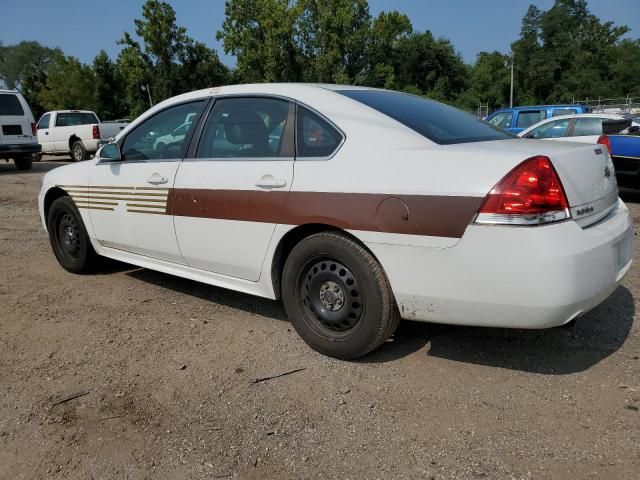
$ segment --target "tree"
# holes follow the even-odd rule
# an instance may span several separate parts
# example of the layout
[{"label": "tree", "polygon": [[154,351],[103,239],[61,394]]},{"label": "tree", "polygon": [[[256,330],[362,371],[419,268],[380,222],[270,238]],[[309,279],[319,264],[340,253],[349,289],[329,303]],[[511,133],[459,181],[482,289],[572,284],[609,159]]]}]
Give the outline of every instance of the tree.
[{"label": "tree", "polygon": [[510,92],[510,56],[495,51],[490,53],[486,52],[482,52],[478,54],[476,62],[474,66],[470,68],[468,85],[468,89],[464,92],[458,102],[460,106],[470,109],[477,107],[479,103],[487,103],[491,110],[507,106],[509,106]]},{"label": "tree", "polygon": [[63,56],[61,49],[53,49],[46,47],[34,41],[25,41],[16,45],[0,47],[0,78],[8,89],[18,88],[27,100],[36,118],[45,110],[39,101],[39,94],[46,81],[48,68],[51,63],[60,60]]},{"label": "tree", "polygon": [[302,78],[300,60],[300,50],[296,43],[294,27],[298,14],[298,7],[290,4],[289,0],[228,0],[225,4],[226,17],[221,30],[216,33],[217,40],[222,40],[225,52],[237,56],[237,75],[241,82],[257,82],[298,81]]},{"label": "tree", "polygon": [[367,46],[371,36],[371,19],[367,0],[299,0],[300,14],[296,23],[297,34],[302,54],[303,76],[304,81],[347,83],[353,83],[358,76],[364,73],[368,65]]},{"label": "tree", "polygon": [[96,79],[91,67],[83,64],[74,57],[62,57],[51,64],[48,68],[46,82],[39,94],[38,98],[45,109],[50,110],[75,109],[95,109],[97,104],[96,91]]},{"label": "tree", "polygon": [[220,60],[216,52],[208,47],[203,42],[194,42],[189,39],[179,56],[180,60],[177,73],[177,93],[186,92],[199,89],[223,85],[229,82],[230,76],[229,70]]},{"label": "tree", "polygon": [[119,77],[116,66],[105,51],[101,50],[95,58],[93,62],[93,71],[95,75],[96,105],[96,111],[101,119],[115,119],[123,116],[127,113],[123,110],[123,98],[124,91],[122,79]]}]

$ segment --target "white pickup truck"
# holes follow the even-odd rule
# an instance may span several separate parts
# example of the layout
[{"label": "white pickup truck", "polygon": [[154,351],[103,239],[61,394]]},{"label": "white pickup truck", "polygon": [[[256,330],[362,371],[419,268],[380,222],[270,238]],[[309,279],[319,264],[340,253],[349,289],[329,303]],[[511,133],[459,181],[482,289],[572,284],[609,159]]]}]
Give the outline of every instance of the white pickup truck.
[{"label": "white pickup truck", "polygon": [[108,142],[110,138],[114,137],[128,124],[119,122],[101,122],[95,113],[91,111],[75,110],[62,110],[45,113],[38,122],[37,127],[38,142],[42,147],[42,154],[57,155],[65,155],[70,153],[73,160],[78,161],[86,160],[97,151],[100,144]]}]

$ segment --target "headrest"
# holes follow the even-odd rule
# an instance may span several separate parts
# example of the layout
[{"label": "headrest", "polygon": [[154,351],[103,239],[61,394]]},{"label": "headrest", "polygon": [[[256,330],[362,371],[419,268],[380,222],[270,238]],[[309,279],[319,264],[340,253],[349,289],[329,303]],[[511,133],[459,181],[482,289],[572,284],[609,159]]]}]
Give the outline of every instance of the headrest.
[{"label": "headrest", "polygon": [[235,144],[242,145],[260,145],[268,143],[268,131],[261,117],[256,112],[243,111],[230,112],[222,122],[225,126],[225,134],[228,141]]}]

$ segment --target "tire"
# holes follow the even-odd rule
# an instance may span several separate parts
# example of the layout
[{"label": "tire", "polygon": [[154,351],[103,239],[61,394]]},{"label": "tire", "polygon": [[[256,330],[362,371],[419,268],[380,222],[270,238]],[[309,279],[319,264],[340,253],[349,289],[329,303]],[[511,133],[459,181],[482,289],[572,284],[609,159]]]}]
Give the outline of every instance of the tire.
[{"label": "tire", "polygon": [[80,214],[71,198],[65,196],[55,200],[51,206],[47,219],[47,227],[50,241],[54,254],[61,265],[68,271],[74,273],[85,273],[94,270],[99,258],[92,246]]},{"label": "tire", "polygon": [[15,166],[18,170],[29,170],[32,168],[32,164],[33,160],[31,156],[26,156],[24,157],[18,157],[14,158],[14,162]]},{"label": "tire", "polygon": [[71,152],[71,156],[73,161],[83,161],[88,159],[89,157],[85,148],[81,140],[76,140],[72,145]]},{"label": "tire", "polygon": [[42,161],[43,155],[42,153],[39,153],[35,155],[34,161],[38,162]]},{"label": "tire", "polygon": [[309,346],[322,354],[341,359],[355,359],[373,351],[393,335],[400,321],[398,309],[386,275],[377,260],[359,244],[346,235],[332,232],[323,232],[306,237],[295,246],[287,258],[283,272],[282,287],[284,304],[288,317],[298,333]]}]

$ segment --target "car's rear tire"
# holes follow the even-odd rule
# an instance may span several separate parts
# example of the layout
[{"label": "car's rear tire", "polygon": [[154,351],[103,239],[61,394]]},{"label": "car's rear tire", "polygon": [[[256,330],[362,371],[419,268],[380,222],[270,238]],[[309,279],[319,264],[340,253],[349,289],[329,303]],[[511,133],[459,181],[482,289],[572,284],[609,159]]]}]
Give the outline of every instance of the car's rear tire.
[{"label": "car's rear tire", "polygon": [[99,258],[92,246],[80,214],[72,199],[66,196],[56,199],[51,206],[47,219],[47,227],[52,248],[55,255],[60,264],[68,271],[74,273],[84,273],[92,271],[97,264]]},{"label": "car's rear tire", "polygon": [[83,161],[89,158],[86,150],[81,140],[77,140],[72,144],[71,153],[72,159],[75,161]]},{"label": "car's rear tire", "polygon": [[282,285],[284,305],[292,325],[309,346],[323,354],[342,359],[352,359],[360,357],[379,347],[396,331],[400,318],[398,309],[386,275],[377,260],[357,242],[345,235],[335,232],[322,232],[305,238],[294,247],[287,258],[283,273]]},{"label": "car's rear tire", "polygon": [[29,170],[32,168],[32,164],[33,160],[31,156],[24,156],[22,157],[18,157],[14,158],[14,162],[16,169],[21,170]]}]

